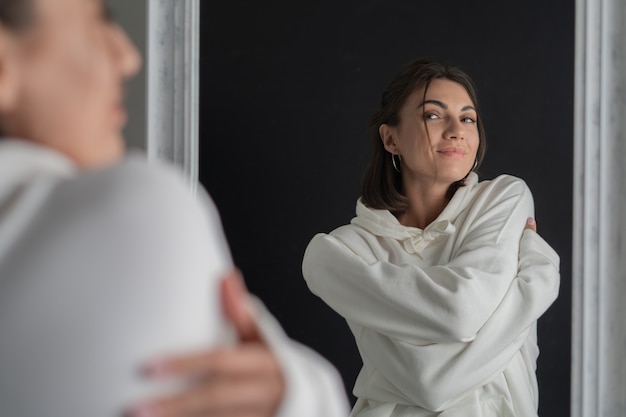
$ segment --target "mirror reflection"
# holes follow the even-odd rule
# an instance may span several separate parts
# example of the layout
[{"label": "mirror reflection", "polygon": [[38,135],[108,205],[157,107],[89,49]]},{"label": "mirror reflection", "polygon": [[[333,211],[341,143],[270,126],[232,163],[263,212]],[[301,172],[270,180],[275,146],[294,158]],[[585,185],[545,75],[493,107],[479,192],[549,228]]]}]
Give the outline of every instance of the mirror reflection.
[{"label": "mirror reflection", "polygon": [[[259,4],[245,1],[234,4],[201,4],[201,153],[200,180],[217,202],[236,263],[241,267],[251,291],[260,296],[292,337],[306,344],[328,358],[341,372],[348,395],[355,404],[360,391],[352,392],[365,350],[374,345],[355,340],[351,319],[334,311],[351,307],[343,300],[332,308],[311,292],[302,276],[302,263],[307,246],[315,235],[348,224],[355,215],[356,200],[363,195],[361,185],[374,151],[368,123],[380,104],[381,95],[401,67],[417,57],[431,57],[452,64],[471,76],[476,87],[478,103],[486,137],[486,154],[476,173],[477,181],[495,180],[504,173],[524,181],[531,193],[540,236],[560,255],[561,283],[559,295],[538,322],[538,344],[537,375],[540,415],[567,415],[569,408],[571,212],[571,190],[574,16],[574,5],[564,1],[546,3],[535,1],[522,10],[512,11],[498,3],[469,8],[462,1],[439,5],[404,2],[287,3]],[[404,222],[401,215],[388,220],[422,229],[434,222]],[[403,157],[399,170],[423,165]],[[500,304],[481,303],[478,299],[470,306],[495,310]],[[370,323],[382,314],[372,302]],[[501,293],[494,299],[503,300],[505,288],[488,287]],[[324,281],[319,291],[335,289]],[[435,302],[432,292],[420,302]],[[384,351],[375,351],[373,358],[386,355]],[[403,324],[399,317],[389,313],[399,325]],[[476,332],[469,330],[465,338],[473,338]],[[410,380],[413,376],[408,372],[400,377]],[[349,296],[364,300],[356,291]],[[437,174],[444,175],[444,169],[437,166]],[[337,251],[331,251],[322,258],[327,259]],[[391,151],[386,166],[392,166]],[[460,178],[473,167],[473,161]]]}]

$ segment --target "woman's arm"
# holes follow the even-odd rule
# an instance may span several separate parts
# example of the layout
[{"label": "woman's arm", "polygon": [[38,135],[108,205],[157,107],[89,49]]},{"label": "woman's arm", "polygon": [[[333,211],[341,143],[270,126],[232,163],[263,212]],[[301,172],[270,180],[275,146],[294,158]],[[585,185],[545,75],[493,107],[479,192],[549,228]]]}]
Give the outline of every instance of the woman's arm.
[{"label": "woman's arm", "polygon": [[[504,370],[526,341],[530,330],[535,322],[555,300],[558,294],[559,282],[558,255],[531,228],[523,234],[520,247],[520,270],[497,308],[471,342],[465,343],[434,344],[419,346],[400,340],[391,339],[377,332],[364,329],[359,338],[359,347],[365,361],[388,381],[405,394],[407,400],[433,411],[441,411],[472,390],[484,385]],[[399,369],[410,369],[410,372],[398,372]],[[390,349],[394,351],[393,355],[388,354]]]},{"label": "woman's arm", "polygon": [[222,284],[222,303],[227,318],[234,324],[239,340],[235,346],[203,352],[198,354],[163,359],[151,365],[149,375],[154,378],[182,379],[195,381],[189,389],[171,397],[143,403],[132,410],[130,415],[140,417],[160,416],[165,417],[206,415],[264,417],[319,417],[344,417],[348,415],[348,405],[339,376],[333,367],[316,353],[289,340],[272,320],[260,303],[252,304],[241,278],[236,271],[225,278]]},{"label": "woman's arm", "polygon": [[142,379],[137,371],[147,358],[219,345],[225,336],[226,325],[219,308],[219,277],[232,268],[220,227],[189,192],[181,178],[168,170],[159,170],[142,161],[128,160],[106,170],[86,172],[58,183],[38,208],[37,213],[13,247],[12,254],[1,264],[3,280],[0,325],[3,336],[0,340],[0,398],[7,415],[17,416],[63,415],[116,416],[137,399],[172,392],[175,386]]},{"label": "woman's arm", "polygon": [[[182,415],[192,415],[195,401],[215,407],[230,400],[246,400],[239,389],[245,387],[253,404],[274,416],[347,416],[343,385],[333,368],[320,356],[289,339],[260,304],[255,306],[254,322],[240,313],[246,308],[229,309],[245,340],[237,346],[230,345],[232,332],[220,308],[220,278],[233,267],[216,209],[206,196],[192,197],[182,180],[170,170],[157,169],[141,160],[129,160],[112,169],[84,174],[55,186],[49,197],[42,202],[37,215],[14,246],[11,255],[0,264],[3,285],[0,294],[0,402],[7,415],[22,417],[49,415],[107,417],[120,415],[139,400],[154,397],[183,398]],[[183,369],[203,377],[191,385],[179,378],[145,378],[140,372],[148,359],[180,354]],[[205,392],[205,377],[217,375],[235,384],[215,384],[221,393]],[[265,343],[259,343],[251,330],[258,329]],[[232,284],[223,298],[234,299]]]},{"label": "woman's arm", "polygon": [[381,333],[392,338],[415,344],[471,341],[495,310],[517,274],[518,266],[519,242],[527,218],[533,216],[533,203],[530,191],[523,181],[508,178],[499,182],[495,191],[479,196],[470,211],[462,245],[446,265],[420,266],[415,263],[398,265],[388,261],[373,258],[369,247],[370,243],[351,226],[341,228],[329,235],[321,234],[314,237],[307,248],[303,262],[303,275],[310,289],[350,322]]}]

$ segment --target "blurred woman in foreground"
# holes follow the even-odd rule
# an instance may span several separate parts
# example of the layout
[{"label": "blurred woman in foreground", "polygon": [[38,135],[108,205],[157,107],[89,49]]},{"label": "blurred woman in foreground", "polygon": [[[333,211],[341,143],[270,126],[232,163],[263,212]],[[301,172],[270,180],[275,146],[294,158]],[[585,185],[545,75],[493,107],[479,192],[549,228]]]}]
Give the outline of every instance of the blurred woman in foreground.
[{"label": "blurred woman in foreground", "polygon": [[[141,155],[125,157],[121,132],[125,122],[123,83],[140,68],[140,58],[122,30],[112,21],[102,0],[0,0],[0,315],[0,402],[4,414],[14,417],[63,416],[115,416],[123,413],[145,416],[339,416],[345,413],[344,389],[334,370],[317,354],[289,340],[260,304],[250,299],[234,269],[215,208],[206,193],[193,199],[176,172],[168,167],[148,165]],[[230,322],[223,320],[221,304]]]}]

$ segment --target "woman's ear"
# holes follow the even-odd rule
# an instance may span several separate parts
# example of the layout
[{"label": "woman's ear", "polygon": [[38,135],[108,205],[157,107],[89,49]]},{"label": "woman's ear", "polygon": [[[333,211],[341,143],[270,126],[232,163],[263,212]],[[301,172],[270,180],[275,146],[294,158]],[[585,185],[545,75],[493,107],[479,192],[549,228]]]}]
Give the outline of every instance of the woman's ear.
[{"label": "woman's ear", "polygon": [[12,109],[17,101],[20,82],[20,74],[18,69],[16,43],[15,37],[4,26],[0,24],[0,115]]},{"label": "woman's ear", "polygon": [[395,142],[395,129],[387,124],[381,124],[379,128],[379,135],[383,143],[384,148],[389,152],[393,154],[397,153],[397,146]]}]

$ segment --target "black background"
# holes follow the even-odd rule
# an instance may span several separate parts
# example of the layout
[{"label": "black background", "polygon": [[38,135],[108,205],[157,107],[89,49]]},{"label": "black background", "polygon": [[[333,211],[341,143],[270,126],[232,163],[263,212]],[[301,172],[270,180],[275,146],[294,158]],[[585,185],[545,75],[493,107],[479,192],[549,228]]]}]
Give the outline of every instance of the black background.
[{"label": "black background", "polygon": [[480,174],[484,180],[506,172],[523,178],[534,193],[539,232],[561,254],[561,290],[559,299],[539,321],[539,356],[540,416],[568,416],[570,383],[571,255],[573,122],[574,1],[558,0],[466,2],[457,0],[436,2],[391,0],[213,1],[201,1],[201,64],[200,179],[218,205],[233,255],[251,291],[259,296],[282,324],[289,335],[322,353],[341,371],[349,397],[361,361],[345,321],[309,292],[300,271],[304,248],[315,233],[329,231],[351,220],[370,149],[367,120],[379,102],[381,93],[401,66],[418,56],[430,56],[460,67],[475,80],[487,134],[488,152]]}]

